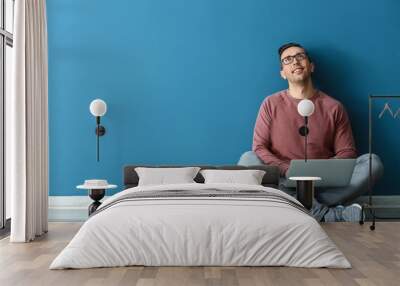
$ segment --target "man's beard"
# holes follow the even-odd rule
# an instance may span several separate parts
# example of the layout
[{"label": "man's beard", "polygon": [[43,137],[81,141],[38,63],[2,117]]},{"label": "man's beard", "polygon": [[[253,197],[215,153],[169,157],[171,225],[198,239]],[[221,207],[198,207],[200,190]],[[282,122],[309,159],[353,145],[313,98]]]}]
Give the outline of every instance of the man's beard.
[{"label": "man's beard", "polygon": [[304,84],[308,82],[311,78],[311,74],[305,74],[304,76],[300,78],[295,78],[297,77],[292,78],[290,81],[295,84]]}]

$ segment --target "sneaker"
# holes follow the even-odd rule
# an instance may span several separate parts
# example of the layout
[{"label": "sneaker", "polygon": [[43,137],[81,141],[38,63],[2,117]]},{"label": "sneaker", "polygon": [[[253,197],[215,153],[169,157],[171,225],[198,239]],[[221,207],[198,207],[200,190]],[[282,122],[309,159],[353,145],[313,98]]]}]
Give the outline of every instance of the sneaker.
[{"label": "sneaker", "polygon": [[359,222],[361,218],[362,212],[362,207],[358,204],[356,203],[352,204],[352,205],[344,207],[342,214],[343,221],[348,222]]},{"label": "sneaker", "polygon": [[325,222],[338,222],[343,221],[343,217],[342,214],[345,207],[341,205],[338,205],[338,206],[330,208],[329,209],[327,213],[325,214],[324,219]]}]

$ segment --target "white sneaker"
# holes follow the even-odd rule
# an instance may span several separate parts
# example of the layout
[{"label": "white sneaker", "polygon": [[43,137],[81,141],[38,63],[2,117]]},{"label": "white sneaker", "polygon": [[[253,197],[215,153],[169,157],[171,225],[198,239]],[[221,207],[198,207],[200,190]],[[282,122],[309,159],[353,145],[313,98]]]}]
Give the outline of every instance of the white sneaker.
[{"label": "white sneaker", "polygon": [[336,206],[331,208],[330,207],[328,211],[324,216],[324,221],[327,222],[338,222],[343,221],[343,217],[342,214],[345,207],[341,205]]},{"label": "white sneaker", "polygon": [[362,207],[358,204],[356,203],[352,204],[352,205],[344,207],[342,214],[343,221],[348,222],[359,222],[361,218],[362,212]]}]

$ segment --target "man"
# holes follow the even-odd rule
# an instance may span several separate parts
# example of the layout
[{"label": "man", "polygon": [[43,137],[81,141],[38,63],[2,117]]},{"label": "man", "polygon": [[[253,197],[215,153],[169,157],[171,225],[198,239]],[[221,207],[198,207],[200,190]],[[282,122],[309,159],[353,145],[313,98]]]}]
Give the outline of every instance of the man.
[{"label": "man", "polygon": [[[288,43],[279,48],[279,53],[281,65],[280,76],[288,82],[288,89],[276,93],[266,98],[261,105],[254,129],[253,150],[257,156],[265,164],[277,166],[280,170],[281,176],[285,177],[291,159],[304,159],[304,138],[298,134],[298,128],[304,124],[304,119],[298,114],[297,106],[301,99],[309,99],[315,104],[315,111],[309,118],[310,132],[308,136],[308,158],[313,159],[344,158],[356,158],[357,154],[350,124],[346,111],[341,103],[314,87],[311,76],[314,71],[314,64],[304,48],[298,43]],[[354,204],[345,208],[341,206],[331,209],[314,201],[312,212],[318,220],[333,221],[339,220],[352,221],[358,221],[361,213],[361,206]]]}]

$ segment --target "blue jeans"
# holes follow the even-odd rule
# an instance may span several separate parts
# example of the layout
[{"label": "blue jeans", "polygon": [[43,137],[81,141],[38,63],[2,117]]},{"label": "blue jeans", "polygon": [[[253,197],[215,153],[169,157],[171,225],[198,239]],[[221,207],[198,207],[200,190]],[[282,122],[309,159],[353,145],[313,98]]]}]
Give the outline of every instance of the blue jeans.
[{"label": "blue jeans", "polygon": [[[347,204],[356,198],[367,192],[368,188],[369,162],[369,154],[364,154],[357,158],[356,164],[353,173],[349,186],[341,188],[316,188],[315,198],[311,212],[314,217],[320,222],[325,215],[330,218],[335,217],[337,221],[341,220],[336,216],[335,208],[334,207],[340,204]],[[244,153],[243,153],[237,165],[249,166],[254,165],[263,165],[264,163],[254,152],[249,151]],[[374,184],[383,174],[383,165],[378,155],[372,154],[372,183]],[[293,196],[296,194],[295,188],[286,188],[283,183],[287,179],[281,176],[280,180],[279,189]]]}]

